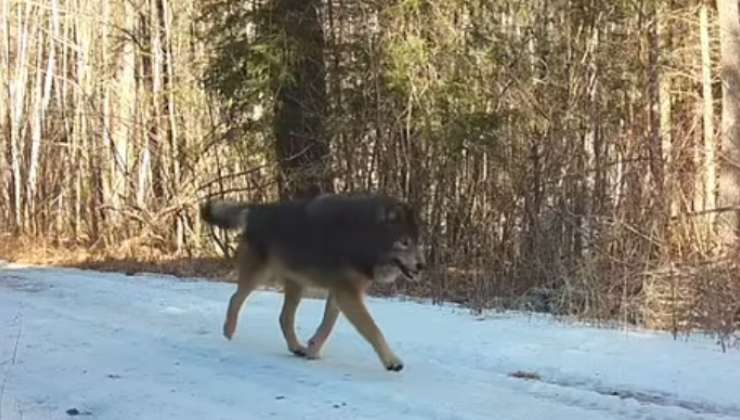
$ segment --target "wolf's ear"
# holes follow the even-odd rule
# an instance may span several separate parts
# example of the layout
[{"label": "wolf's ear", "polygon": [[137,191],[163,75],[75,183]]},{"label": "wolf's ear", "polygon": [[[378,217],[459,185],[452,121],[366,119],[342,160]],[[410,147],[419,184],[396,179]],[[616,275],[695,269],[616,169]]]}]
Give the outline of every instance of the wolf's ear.
[{"label": "wolf's ear", "polygon": [[380,217],[380,222],[383,223],[390,223],[388,224],[396,223],[402,220],[404,216],[404,208],[400,205],[391,205],[393,206],[386,207],[381,210]]}]

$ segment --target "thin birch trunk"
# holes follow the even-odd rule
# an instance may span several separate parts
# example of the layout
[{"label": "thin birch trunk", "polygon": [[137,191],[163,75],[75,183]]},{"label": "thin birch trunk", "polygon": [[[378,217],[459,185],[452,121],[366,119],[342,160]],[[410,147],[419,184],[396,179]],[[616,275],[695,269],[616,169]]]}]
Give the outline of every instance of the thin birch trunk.
[{"label": "thin birch trunk", "polygon": [[[716,166],[717,162],[714,120],[714,100],[712,91],[711,48],[709,26],[709,6],[703,1],[700,7],[700,37],[703,104],[702,108],[703,124],[703,154],[701,162],[703,186],[701,190],[702,200],[701,210],[707,210],[716,208]],[[714,225],[715,213],[709,212],[707,221],[709,226]]]},{"label": "thin birch trunk", "polygon": [[0,139],[0,161],[3,165],[0,169],[0,196],[5,204],[0,207],[0,211],[6,212],[4,220],[11,220],[12,209],[10,205],[11,201],[11,177],[9,172],[6,168],[10,167],[9,153],[11,140],[11,108],[9,105],[11,99],[10,82],[11,65],[10,60],[10,29],[12,24],[10,14],[10,1],[2,1],[0,4],[0,66],[3,70],[0,73],[0,85],[5,87],[0,94],[0,120],[3,128]]},{"label": "thin birch trunk", "polygon": [[[116,64],[117,70],[114,96],[116,117],[115,121],[111,121],[111,140],[113,144],[113,156],[110,162],[111,186],[111,205],[118,210],[125,204],[128,193],[129,158],[130,144],[133,140],[133,136],[136,131],[133,127],[135,121],[136,85],[136,79],[135,54],[133,41],[125,36]],[[125,1],[123,6],[122,27],[129,33],[135,33],[136,15],[133,4]],[[115,211],[112,218],[118,217]]]},{"label": "thin birch trunk", "polygon": [[[659,128],[662,166],[664,174],[671,172],[673,161],[673,144],[672,121],[671,90],[672,83],[671,74],[666,71],[662,63],[672,47],[673,35],[669,21],[670,8],[666,10],[658,5],[656,9],[657,32],[656,36],[658,44],[658,64],[659,79],[658,83],[659,95]],[[676,180],[672,177],[663,177],[663,209],[666,213],[666,217],[675,215],[678,210],[673,194],[674,187]]]},{"label": "thin birch trunk", "polygon": [[[52,86],[56,63],[56,53],[55,44],[59,30],[59,13],[57,0],[51,0],[50,5],[51,18],[49,22],[50,27],[46,38],[41,30],[38,31],[37,46],[39,56],[36,79],[31,142],[31,149],[28,173],[27,190],[28,209],[31,216],[30,222],[35,230],[37,227],[34,219],[37,212],[36,197],[40,157],[42,146],[42,131],[44,126],[46,114],[51,99]],[[42,69],[42,55],[44,43],[44,37],[48,41],[45,73]]]},{"label": "thin birch trunk", "polygon": [[32,11],[33,7],[30,3],[25,3],[24,8],[19,8],[16,15],[18,28],[16,49],[15,54],[17,58],[14,66],[12,79],[8,82],[10,111],[10,161],[13,183],[13,206],[15,229],[23,233],[25,221],[23,219],[23,194],[22,153],[24,149],[24,126],[23,122],[28,75],[27,63],[28,63]]}]

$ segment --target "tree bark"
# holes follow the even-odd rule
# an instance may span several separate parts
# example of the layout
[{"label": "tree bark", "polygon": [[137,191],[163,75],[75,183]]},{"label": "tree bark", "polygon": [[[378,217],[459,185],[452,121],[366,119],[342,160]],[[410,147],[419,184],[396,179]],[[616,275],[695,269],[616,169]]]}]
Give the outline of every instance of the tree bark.
[{"label": "tree bark", "polygon": [[[2,83],[5,88],[0,93],[0,124],[2,128],[0,143],[0,161],[3,165],[0,169],[0,196],[4,204],[0,207],[0,211],[8,213],[0,213],[4,216],[4,220],[11,221],[10,215],[13,213],[11,203],[11,178],[10,171],[6,168],[10,168],[10,141],[12,133],[11,130],[11,109],[10,105],[11,93],[9,83]],[[0,66],[2,66],[2,78],[0,82],[9,82],[9,76],[11,72],[10,55],[10,33],[9,29],[11,24],[10,15],[10,7],[8,1],[3,1],[0,5]]]},{"label": "tree bark", "polygon": [[[126,37],[122,44],[116,64],[116,75],[115,90],[113,98],[117,115],[116,121],[108,121],[111,127],[112,157],[110,162],[111,190],[110,204],[117,209],[125,203],[129,191],[128,186],[130,144],[136,130],[132,129],[135,120],[136,90],[136,74],[135,53],[133,40]],[[129,2],[124,2],[121,20],[122,27],[129,33],[135,33],[136,15],[133,4]]]},{"label": "tree bark", "polygon": [[648,111],[650,135],[649,143],[650,165],[653,187],[660,203],[660,213],[666,212],[665,175],[665,165],[664,145],[663,136],[667,135],[662,131],[664,122],[661,113],[663,103],[662,99],[664,80],[665,76],[662,70],[660,60],[662,53],[661,30],[661,10],[657,4],[652,11],[653,22],[648,33],[648,73],[649,94]]},{"label": "tree bark", "polygon": [[[720,74],[722,83],[721,150],[719,158],[719,170],[720,174],[718,206],[740,208],[740,125],[738,120],[740,111],[740,17],[737,0],[717,0],[719,18],[720,42]],[[724,244],[736,244],[738,236],[739,211],[735,209],[721,214],[718,221],[720,238]]]},{"label": "tree bark", "polygon": [[[659,96],[659,118],[661,153],[662,165],[664,174],[670,172],[674,164],[673,139],[673,121],[671,99],[672,77],[663,67],[662,60],[668,55],[665,51],[672,51],[673,35],[669,20],[673,1],[669,1],[663,10],[659,5],[656,9],[657,39],[658,45],[658,63],[659,80],[658,84]],[[666,176],[663,181],[663,195],[665,216],[674,216],[677,212],[677,207],[674,198],[674,186],[676,181]]]},{"label": "tree bark", "polygon": [[19,11],[17,25],[19,30],[16,35],[16,50],[13,52],[16,58],[14,65],[15,69],[8,68],[8,73],[11,78],[8,83],[9,133],[8,139],[9,143],[12,184],[12,194],[14,221],[14,227],[17,232],[23,232],[25,223],[23,216],[23,191],[24,183],[22,167],[25,134],[24,113],[27,91],[28,77],[28,61],[31,38],[31,19],[34,13],[34,6],[29,3],[25,3],[22,13]]},{"label": "tree bark", "polygon": [[[47,110],[50,102],[53,79],[56,63],[56,51],[55,44],[59,29],[59,6],[57,0],[51,0],[50,5],[51,18],[49,23],[50,29],[45,35],[43,31],[38,31],[38,39],[37,43],[38,55],[37,79],[35,87],[34,112],[32,123],[31,152],[28,173],[27,192],[28,208],[30,217],[29,221],[33,229],[37,228],[35,219],[37,211],[36,204],[36,194],[39,175],[40,157],[42,146],[42,132],[45,122]],[[41,69],[43,61],[42,56],[45,37],[48,41],[45,73]]]},{"label": "tree bark", "polygon": [[[702,115],[703,119],[703,144],[702,169],[703,181],[701,210],[715,209],[717,205],[716,200],[717,189],[716,168],[717,163],[714,118],[714,100],[712,91],[711,56],[711,49],[709,27],[709,6],[703,2],[700,7],[700,29],[701,59],[703,99]],[[708,225],[713,226],[715,213],[708,213]]]}]

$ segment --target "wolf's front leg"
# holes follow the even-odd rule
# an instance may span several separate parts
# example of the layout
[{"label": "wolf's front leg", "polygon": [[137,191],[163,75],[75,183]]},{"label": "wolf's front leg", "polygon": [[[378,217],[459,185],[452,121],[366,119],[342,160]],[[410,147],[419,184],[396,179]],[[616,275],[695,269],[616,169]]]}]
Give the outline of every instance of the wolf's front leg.
[{"label": "wolf's front leg", "polygon": [[341,310],[362,336],[372,345],[381,361],[387,370],[394,371],[399,371],[403,369],[403,362],[390,349],[382,333],[373,320],[363,301],[361,291],[338,291],[336,296],[338,305]]}]

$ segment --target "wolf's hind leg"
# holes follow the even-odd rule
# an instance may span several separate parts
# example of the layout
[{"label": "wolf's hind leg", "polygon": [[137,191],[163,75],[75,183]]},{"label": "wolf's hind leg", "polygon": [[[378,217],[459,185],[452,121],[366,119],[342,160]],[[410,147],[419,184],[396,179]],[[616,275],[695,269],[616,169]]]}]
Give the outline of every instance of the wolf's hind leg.
[{"label": "wolf's hind leg", "polygon": [[223,335],[230,340],[233,336],[236,330],[239,314],[242,306],[247,298],[267,274],[263,260],[250,251],[249,247],[244,243],[240,243],[237,251],[238,259],[238,286],[236,291],[230,298],[225,320],[223,327]]},{"label": "wolf's hind leg", "polygon": [[295,315],[303,293],[303,286],[293,281],[286,279],[284,283],[284,302],[279,319],[282,332],[287,343],[289,350],[294,354],[302,357],[307,355],[307,349],[298,340],[295,331]]},{"label": "wolf's hind leg", "polygon": [[252,292],[253,288],[250,288],[239,286],[236,292],[231,296],[228,307],[225,321],[223,327],[223,335],[230,340],[233,336],[236,329],[239,314],[241,307],[248,296]]},{"label": "wolf's hind leg", "polygon": [[336,323],[339,313],[339,309],[336,303],[336,298],[333,292],[330,291],[327,297],[323,318],[319,326],[313,336],[308,340],[308,351],[306,356],[310,359],[316,359],[320,357],[320,353],[322,348],[332,331],[332,330]]}]

